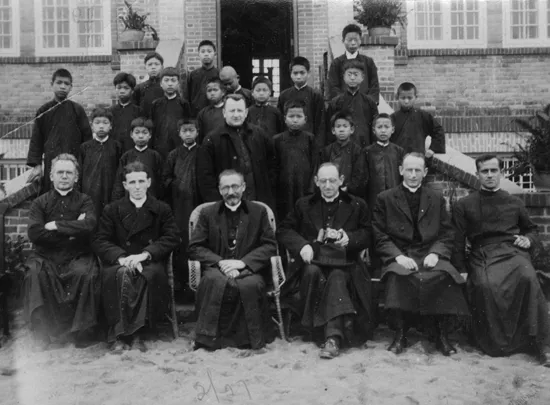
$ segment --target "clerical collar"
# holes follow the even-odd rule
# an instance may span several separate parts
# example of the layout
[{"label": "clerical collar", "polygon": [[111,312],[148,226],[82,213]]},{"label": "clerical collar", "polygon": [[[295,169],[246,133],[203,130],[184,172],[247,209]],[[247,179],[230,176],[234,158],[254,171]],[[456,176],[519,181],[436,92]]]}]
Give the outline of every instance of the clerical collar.
[{"label": "clerical collar", "polygon": [[354,52],[356,53],[351,53],[346,50],[345,55],[346,53],[346,58],[349,59],[353,59],[357,58],[357,57],[359,53],[359,51]]},{"label": "clerical collar", "polygon": [[214,104],[214,108],[219,108],[223,107],[225,102],[224,101],[223,99],[221,100],[216,104]]},{"label": "clerical collar", "polygon": [[489,193],[495,193],[500,190],[500,187],[499,187],[495,189],[488,189],[482,186],[481,189],[482,190]]},{"label": "clerical collar", "polygon": [[189,150],[193,149],[193,148],[197,145],[195,141],[193,144],[188,146],[189,145],[183,144],[183,146]]},{"label": "clerical collar", "polygon": [[136,145],[135,144],[135,149],[139,151],[140,152],[141,152],[145,151],[148,147],[148,145],[146,145],[143,147],[141,147],[141,148]]},{"label": "clerical collar", "polygon": [[325,197],[321,195],[322,199],[326,202],[328,203],[332,203],[338,199],[339,195],[339,193],[337,193],[333,198],[329,198],[331,199]]},{"label": "clerical collar", "polygon": [[165,93],[165,97],[169,100],[172,100],[177,97],[177,93],[175,93],[171,96],[170,96],[166,94]]},{"label": "clerical collar", "polygon": [[295,84],[295,88],[298,90],[301,90],[308,86],[307,81],[303,86],[299,87],[296,85]]},{"label": "clerical collar", "polygon": [[56,188],[54,189],[62,196],[67,196],[72,190],[73,192],[73,188],[72,188],[69,190],[63,191]]},{"label": "clerical collar", "polygon": [[385,143],[383,143],[379,141],[375,142],[382,147],[387,147],[389,145],[389,141]]},{"label": "clerical collar", "polygon": [[108,140],[109,136],[106,136],[106,137],[102,139],[100,138],[94,133],[93,135],[93,139],[100,143],[101,144],[103,144]]},{"label": "clerical collar", "polygon": [[420,189],[421,185],[417,186],[419,187],[413,188],[412,188],[408,186],[404,183],[402,183],[403,187],[404,187],[412,193],[414,193],[418,190]]},{"label": "clerical collar", "polygon": [[233,92],[235,95],[240,89],[241,91],[242,87],[239,83],[239,85]]},{"label": "clerical collar", "polygon": [[226,203],[225,204],[226,208],[233,212],[236,212],[238,210],[242,203],[242,201],[238,201],[240,202],[234,206],[231,206]]},{"label": "clerical collar", "polygon": [[137,200],[131,197],[129,197],[130,201],[137,207],[135,208],[140,208],[144,205],[147,200],[147,197],[144,198],[140,200]]},{"label": "clerical collar", "polygon": [[125,103],[122,103],[119,99],[119,104],[121,107],[125,107],[129,105],[131,102],[132,101],[129,101]]}]

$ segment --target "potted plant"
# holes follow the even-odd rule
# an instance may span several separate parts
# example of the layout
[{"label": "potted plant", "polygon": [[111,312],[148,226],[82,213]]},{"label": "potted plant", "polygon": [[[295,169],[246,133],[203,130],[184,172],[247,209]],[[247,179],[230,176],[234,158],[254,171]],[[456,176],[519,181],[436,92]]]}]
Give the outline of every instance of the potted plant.
[{"label": "potted plant", "polygon": [[124,0],[126,8],[125,12],[117,17],[124,26],[124,31],[120,34],[119,39],[120,42],[124,42],[128,41],[137,42],[143,40],[146,31],[148,30],[152,32],[152,37],[154,40],[158,40],[158,35],[156,30],[151,25],[145,22],[149,14],[149,13],[142,15],[135,11],[130,3],[126,0]]},{"label": "potted plant", "polygon": [[517,160],[511,168],[511,177],[524,174],[530,170],[533,172],[533,182],[537,191],[550,191],[550,103],[541,111],[537,112],[534,118],[529,120],[519,118],[514,120],[520,128],[529,133],[525,138],[525,144],[517,144],[514,152],[514,156]]},{"label": "potted plant", "polygon": [[406,22],[406,16],[402,14],[402,0],[361,0],[357,6],[358,13],[356,20],[368,28],[369,36],[390,36],[392,24],[399,23],[402,27]]}]

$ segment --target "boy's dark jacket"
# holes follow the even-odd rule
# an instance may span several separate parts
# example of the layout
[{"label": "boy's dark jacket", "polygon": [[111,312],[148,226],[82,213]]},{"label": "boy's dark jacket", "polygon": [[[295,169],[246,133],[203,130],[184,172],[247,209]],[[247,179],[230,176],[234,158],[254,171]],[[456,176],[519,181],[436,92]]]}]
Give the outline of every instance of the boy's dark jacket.
[{"label": "boy's dark jacket", "polygon": [[[379,92],[380,94],[379,81],[376,66],[373,59],[363,54],[358,54],[356,59],[364,63],[365,69],[365,79],[360,87],[360,91],[365,94],[370,96],[377,104],[379,101]],[[344,92],[346,88],[343,79],[343,74],[342,67],[347,58],[345,53],[333,60],[329,70],[329,94],[331,99]]]}]

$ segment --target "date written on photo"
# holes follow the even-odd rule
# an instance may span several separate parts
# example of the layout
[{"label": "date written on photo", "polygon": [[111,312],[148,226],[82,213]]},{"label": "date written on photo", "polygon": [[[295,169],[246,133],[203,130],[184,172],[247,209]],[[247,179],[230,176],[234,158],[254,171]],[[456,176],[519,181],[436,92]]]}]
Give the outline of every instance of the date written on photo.
[{"label": "date written on photo", "polygon": [[200,401],[204,400],[208,395],[214,395],[218,403],[222,402],[220,401],[220,395],[226,394],[231,397],[242,396],[248,396],[249,399],[253,399],[245,381],[244,380],[240,380],[233,384],[226,384],[222,390],[218,391],[215,386],[212,376],[211,372],[208,368],[207,373],[209,381],[207,388],[199,382],[197,382],[193,385],[194,389],[198,392],[196,398]]}]

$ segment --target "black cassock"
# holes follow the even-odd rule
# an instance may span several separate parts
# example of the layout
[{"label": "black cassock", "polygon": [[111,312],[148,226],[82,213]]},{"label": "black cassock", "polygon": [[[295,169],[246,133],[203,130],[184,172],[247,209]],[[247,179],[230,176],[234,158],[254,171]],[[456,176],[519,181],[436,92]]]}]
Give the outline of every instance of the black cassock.
[{"label": "black cassock", "polygon": [[189,103],[176,95],[172,100],[164,96],[154,101],[152,106],[151,115],[154,126],[151,144],[154,149],[161,154],[164,160],[169,155],[167,154],[181,144],[177,124],[180,119],[190,118],[191,114]]},{"label": "black cassock", "polygon": [[82,192],[91,197],[95,208],[97,218],[99,218],[105,206],[111,202],[112,193],[116,178],[117,169],[122,152],[121,144],[110,137],[103,143],[95,139],[88,141],[81,145],[81,168],[82,172],[81,176]]},{"label": "black cassock", "polygon": [[208,79],[219,77],[219,69],[213,66],[209,69],[205,69],[202,65],[200,68],[194,70],[189,73],[186,85],[183,94],[185,99],[188,100],[191,106],[191,111],[193,118],[204,108],[208,106],[208,102],[206,94],[206,87]]},{"label": "black cassock", "polygon": [[425,153],[425,141],[428,135],[432,137],[430,149],[437,153],[445,153],[445,134],[441,125],[429,112],[414,108],[407,111],[398,110],[392,114],[395,125],[395,130],[391,138],[391,142],[403,148],[406,153],[413,152]]},{"label": "black cassock", "polygon": [[[270,257],[276,255],[276,243],[274,234],[269,222],[265,208],[256,203],[243,200],[235,213],[229,210],[222,201],[215,203],[202,211],[189,244],[189,255],[192,260],[198,260],[201,264],[202,278],[197,292],[196,311],[198,317],[196,327],[196,342],[215,349],[230,346],[238,347],[248,345],[254,349],[261,348],[271,340],[269,309],[266,292],[266,282],[269,278]],[[238,278],[230,279],[221,272],[217,263],[224,259],[234,259],[241,260],[247,265]]]},{"label": "black cassock", "polygon": [[123,107],[118,101],[117,104],[111,107],[110,110],[113,115],[112,129],[110,136],[121,144],[123,152],[132,149],[134,146],[134,142],[131,137],[131,122],[136,118],[141,117],[143,113],[140,107],[132,102],[130,102]]},{"label": "black cassock", "polygon": [[[467,291],[472,312],[474,337],[484,352],[492,356],[507,355],[519,350],[527,348],[530,343],[549,343],[548,307],[532,264],[529,252],[513,245],[516,235],[525,235],[530,239],[532,247],[537,241],[537,225],[532,222],[522,201],[502,190],[494,192],[480,190],[456,202],[453,218],[456,231],[455,248],[453,254],[453,262],[460,271],[468,272]],[[465,254],[465,237],[471,242],[471,250],[467,258]]]},{"label": "black cassock", "polygon": [[262,105],[254,104],[249,109],[247,118],[249,122],[262,128],[269,136],[273,136],[284,131],[283,117],[280,111],[276,108],[266,103]]},{"label": "black cassock", "polygon": [[[96,219],[92,200],[86,195],[74,190],[64,196],[54,189],[34,200],[30,208],[28,233],[29,239],[34,245],[34,250],[29,256],[26,263],[28,267],[24,283],[25,298],[24,303],[24,316],[34,327],[39,322],[46,326],[51,336],[58,336],[64,333],[83,331],[96,325],[98,317],[100,285],[98,263],[90,248],[90,237],[96,225]],[[53,231],[45,230],[45,224],[55,220],[58,229]],[[85,214],[85,219],[77,220],[81,214]]]},{"label": "black cassock", "polygon": [[335,141],[321,150],[320,157],[320,164],[328,162],[336,163],[339,167],[340,171],[340,175],[344,175],[344,182],[343,187],[347,187],[349,193],[363,198],[365,193],[365,186],[368,176],[368,171],[365,170],[364,157],[361,151],[361,147],[357,144],[349,140],[346,144],[342,145]]},{"label": "black cassock", "polygon": [[61,153],[72,153],[78,160],[81,144],[93,138],[88,118],[82,106],[70,100],[65,100],[62,104],[53,99],[38,109],[34,124],[27,157],[27,164],[33,167],[42,164],[44,154],[44,168],[41,193],[49,192],[51,186],[50,173],[52,160]]},{"label": "black cassock", "polygon": [[170,204],[174,214],[175,220],[180,232],[180,236],[182,243],[175,249],[173,262],[175,277],[182,285],[188,280],[188,258],[187,251],[189,240],[188,228],[190,215],[195,207],[200,203],[196,165],[197,153],[199,147],[196,143],[191,149],[183,145],[170,152],[163,173],[163,183],[166,197]]},{"label": "black cassock", "polygon": [[139,106],[144,116],[151,118],[152,105],[155,100],[164,96],[164,91],[160,85],[160,77],[153,77],[135,86],[133,94],[133,100],[136,105]]},{"label": "black cassock", "polygon": [[199,113],[197,117],[197,121],[199,132],[197,141],[200,145],[206,137],[217,130],[219,128],[225,126],[225,120],[223,116],[223,105],[218,107],[211,105],[210,106],[203,108]]}]

